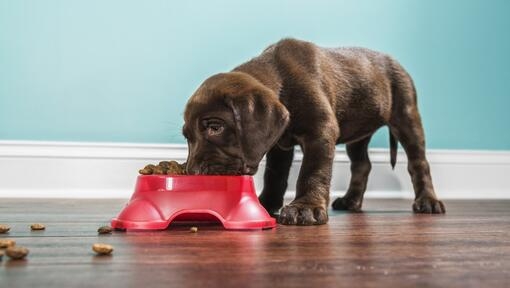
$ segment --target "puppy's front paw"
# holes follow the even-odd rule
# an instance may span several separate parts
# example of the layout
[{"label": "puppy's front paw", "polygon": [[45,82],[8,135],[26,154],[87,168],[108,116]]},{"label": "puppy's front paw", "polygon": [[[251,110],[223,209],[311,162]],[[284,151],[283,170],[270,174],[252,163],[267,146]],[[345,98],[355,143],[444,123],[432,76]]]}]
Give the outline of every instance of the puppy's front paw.
[{"label": "puppy's front paw", "polygon": [[319,225],[327,223],[328,219],[327,211],[324,207],[307,204],[292,203],[284,207],[283,207],[278,218],[278,223],[285,225]]},{"label": "puppy's front paw", "polygon": [[441,214],[445,213],[445,207],[441,200],[431,197],[421,197],[417,199],[416,199],[412,206],[413,208],[414,213],[433,214]]}]

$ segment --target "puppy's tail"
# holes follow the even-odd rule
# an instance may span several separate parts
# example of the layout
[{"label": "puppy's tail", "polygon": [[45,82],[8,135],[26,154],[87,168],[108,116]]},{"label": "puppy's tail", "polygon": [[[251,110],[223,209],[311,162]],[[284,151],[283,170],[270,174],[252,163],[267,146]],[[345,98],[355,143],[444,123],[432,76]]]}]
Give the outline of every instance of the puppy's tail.
[{"label": "puppy's tail", "polygon": [[396,164],[397,156],[398,142],[394,135],[392,133],[390,128],[389,134],[390,146],[390,162],[393,170]]}]

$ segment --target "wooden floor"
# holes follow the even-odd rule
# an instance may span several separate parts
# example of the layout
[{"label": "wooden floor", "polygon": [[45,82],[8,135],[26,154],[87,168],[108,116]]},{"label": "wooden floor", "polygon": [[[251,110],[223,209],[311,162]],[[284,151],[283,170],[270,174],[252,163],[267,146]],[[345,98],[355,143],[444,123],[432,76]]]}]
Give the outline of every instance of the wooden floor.
[{"label": "wooden floor", "polygon": [[[0,199],[0,223],[9,224],[12,228],[9,234],[0,234],[0,238],[11,238],[30,249],[30,255],[23,261],[3,260],[0,264],[0,287],[253,287],[504,287],[510,287],[510,201],[446,201],[447,215],[412,215],[410,200],[366,200],[364,214],[331,213],[329,225],[309,227],[279,226],[275,229],[263,231],[225,231],[217,226],[200,226],[197,234],[189,233],[189,227],[181,226],[158,232],[116,232],[112,235],[98,236],[95,229],[104,224],[122,208],[124,201],[114,200],[28,200]],[[112,257],[94,256],[90,246],[98,241],[114,245],[115,251]],[[46,231],[31,232],[28,227],[33,221],[47,224]]]}]

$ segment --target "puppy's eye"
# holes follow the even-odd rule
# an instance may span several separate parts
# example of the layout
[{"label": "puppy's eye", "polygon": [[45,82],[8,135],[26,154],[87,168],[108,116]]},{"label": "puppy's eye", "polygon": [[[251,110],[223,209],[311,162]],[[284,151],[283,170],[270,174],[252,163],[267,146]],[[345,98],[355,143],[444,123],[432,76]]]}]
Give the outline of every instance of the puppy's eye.
[{"label": "puppy's eye", "polygon": [[224,128],[223,125],[222,125],[218,123],[208,123],[206,127],[207,131],[207,134],[211,136],[215,136],[219,135],[223,132]]}]

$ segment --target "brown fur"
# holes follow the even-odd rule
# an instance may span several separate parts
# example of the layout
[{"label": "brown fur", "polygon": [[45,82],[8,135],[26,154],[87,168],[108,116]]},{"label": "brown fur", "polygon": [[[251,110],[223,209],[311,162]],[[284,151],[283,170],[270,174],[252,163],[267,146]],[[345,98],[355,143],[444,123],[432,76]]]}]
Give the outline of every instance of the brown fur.
[{"label": "brown fur", "polygon": [[362,48],[322,48],[308,42],[292,39],[284,39],[268,48],[259,56],[237,67],[231,72],[214,75],[205,81],[191,97],[186,106],[183,133],[188,140],[189,150],[187,171],[191,174],[254,174],[262,157],[266,154],[267,163],[264,178],[264,188],[259,198],[264,207],[275,214],[282,206],[295,145],[300,145],[303,151],[303,161],[296,186],[297,194],[295,200],[281,210],[278,221],[283,224],[296,224],[301,225],[322,224],[327,222],[327,209],[335,145],[339,143],[346,143],[346,150],[351,162],[352,177],[346,196],[333,201],[333,209],[360,211],[371,165],[368,156],[367,149],[371,136],[376,130],[385,125],[390,128],[391,165],[395,165],[397,140],[401,143],[406,151],[409,161],[408,169],[411,175],[416,197],[412,210],[418,213],[444,213],[444,206],[435,195],[425,154],[425,141],[412,80],[405,70],[388,55]]}]

